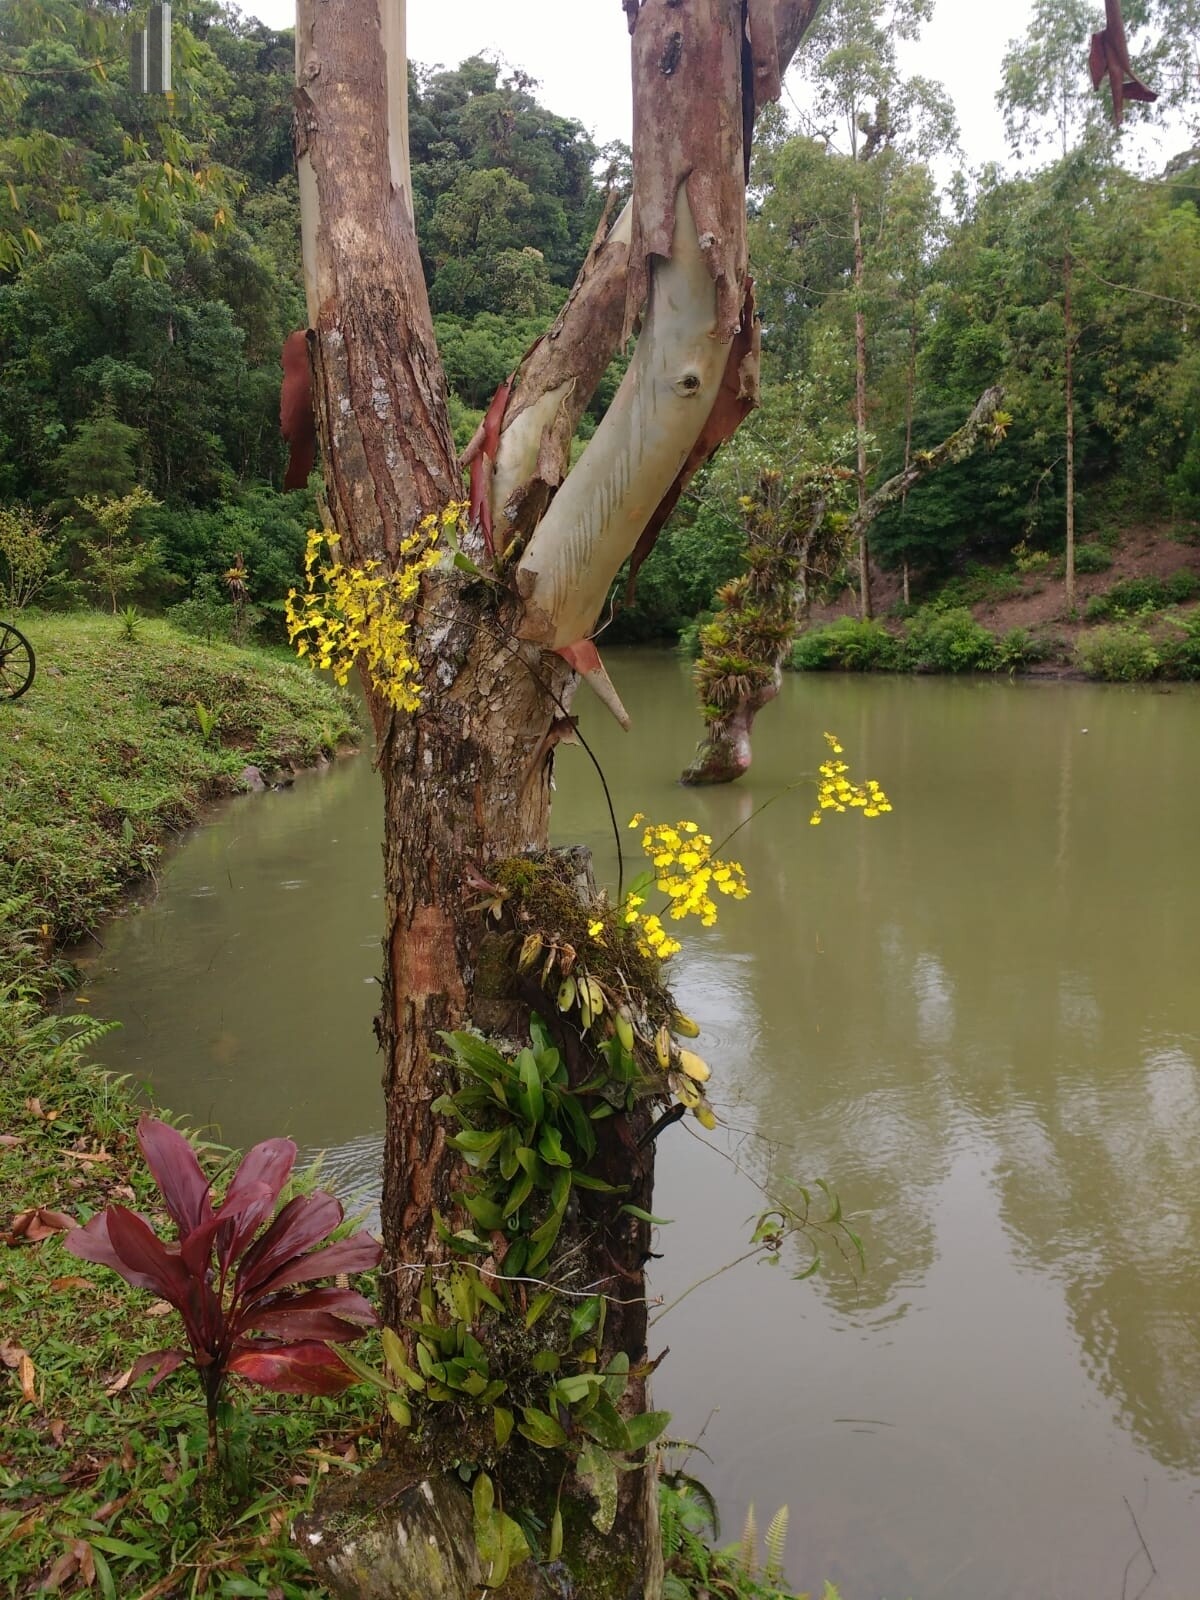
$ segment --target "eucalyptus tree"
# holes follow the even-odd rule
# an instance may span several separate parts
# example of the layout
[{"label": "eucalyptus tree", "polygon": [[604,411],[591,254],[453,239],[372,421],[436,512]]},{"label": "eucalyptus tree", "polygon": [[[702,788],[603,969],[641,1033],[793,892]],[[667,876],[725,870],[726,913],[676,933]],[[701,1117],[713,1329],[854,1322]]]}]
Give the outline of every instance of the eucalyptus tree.
[{"label": "eucalyptus tree", "polygon": [[[616,220],[606,218],[561,314],[498,392],[471,450],[473,519],[458,560],[425,571],[411,638],[422,691],[417,712],[401,712],[373,678],[367,683],[384,789],[387,932],[380,1018],[387,1114],[383,1201],[385,1313],[394,1327],[418,1312],[421,1264],[446,1257],[443,1217],[452,1213],[460,1163],[435,1104],[443,1079],[441,1033],[466,1023],[516,1030],[522,1008],[490,988],[479,896],[497,864],[548,846],[551,758],[580,671],[616,703],[591,638],[618,568],[656,531],[687,480],[754,403],[758,347],[747,280],[745,197],[748,132],[757,106],[779,95],[781,76],[812,19],[818,0],[626,0],[634,92],[632,200]],[[417,239],[408,148],[404,5],[396,0],[298,0],[296,134],[311,363],[327,505],[344,563],[398,565],[415,530],[460,497],[460,474]],[[573,1245],[589,1282],[620,1286],[608,1301],[599,1357],[633,1356],[632,1404],[643,1395],[647,1322],[643,1283],[649,1224],[629,1216],[619,1229],[579,1226]],[[621,1475],[619,1517],[605,1552],[605,1580],[626,1591],[658,1595],[652,1482],[641,1472]],[[644,1111],[595,1123],[608,1168],[645,1193],[654,1151]],[[635,356],[601,425],[569,473],[570,446],[582,413],[610,361],[637,326]]]},{"label": "eucalyptus tree", "polygon": [[[867,504],[869,479],[867,279],[867,259],[873,245],[886,235],[888,176],[874,171],[884,153],[897,150],[925,159],[957,142],[953,113],[939,86],[920,76],[902,75],[895,50],[899,41],[915,39],[933,12],[933,0],[831,0],[816,24],[805,64],[812,100],[810,115],[813,128],[830,148],[842,152],[850,162],[850,210],[855,308],[854,314],[856,467],[859,511]],[[861,611],[864,618],[872,616],[870,552],[867,522],[863,519],[859,550]],[[871,226],[866,222],[867,205],[872,205]]]}]

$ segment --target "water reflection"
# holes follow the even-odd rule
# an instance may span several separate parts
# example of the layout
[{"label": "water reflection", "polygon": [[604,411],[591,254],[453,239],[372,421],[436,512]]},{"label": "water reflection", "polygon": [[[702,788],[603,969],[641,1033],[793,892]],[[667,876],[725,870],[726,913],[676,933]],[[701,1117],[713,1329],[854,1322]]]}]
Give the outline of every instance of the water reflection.
[{"label": "water reflection", "polygon": [[[881,778],[897,806],[888,819],[809,828],[810,791],[783,796],[735,840],[755,892],[676,960],[681,1001],[702,1022],[728,1127],[706,1142],[692,1124],[663,1139],[657,1211],[674,1217],[654,1286],[668,1300],[742,1250],[762,1185],[830,1176],[864,1236],[870,1268],[796,1286],[784,1268],[744,1268],[698,1291],[654,1331],[672,1350],[657,1391],[687,1436],[708,1425],[709,1473],[733,1524],[748,1502],[793,1505],[793,1577],[812,1587],[833,1576],[848,1595],[970,1596],[972,1600],[1120,1595],[1126,1562],[1141,1550],[1127,1500],[1159,1568],[1152,1600],[1200,1593],[1200,1341],[1197,1337],[1200,1116],[1200,1014],[1194,982],[1194,806],[1200,775],[1200,698],[1072,686],[794,679],[764,716],[756,768],[735,790],[680,792],[674,781],[696,738],[686,673],[669,658],[627,655],[616,669],[636,730],[626,737],[581,705],[622,816],[693,817],[719,839],[821,759],[824,727],[840,733],[857,771]],[[368,763],[359,759],[275,795],[242,801],[176,857],[156,902],[112,931],[95,980],[94,1007],[126,1018],[109,1060],[154,1082],[163,1099],[242,1142],[285,1127],[308,1144],[330,1146],[328,1173],[355,1188],[378,1168],[379,1068],[369,1027],[379,955],[379,801]],[[589,843],[610,875],[616,850],[592,772],[579,750],[560,752],[557,834]],[[1126,1593],[1150,1576],[1134,1564]]]}]

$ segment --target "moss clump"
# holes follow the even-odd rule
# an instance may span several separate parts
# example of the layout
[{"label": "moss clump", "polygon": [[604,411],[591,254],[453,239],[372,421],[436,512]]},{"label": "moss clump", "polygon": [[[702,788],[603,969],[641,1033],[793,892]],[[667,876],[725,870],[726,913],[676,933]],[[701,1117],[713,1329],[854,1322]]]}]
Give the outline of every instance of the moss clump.
[{"label": "moss clump", "polygon": [[[554,950],[568,953],[568,962],[577,959],[608,989],[627,996],[634,1010],[665,1021],[675,1007],[661,976],[661,961],[639,949],[637,938],[605,894],[594,891],[586,851],[567,850],[511,858],[496,865],[493,880],[503,889],[517,945],[532,933],[540,935],[547,955]],[[545,973],[543,964],[532,963],[529,976],[540,983],[549,1001],[556,990],[563,963],[559,960]]]}]

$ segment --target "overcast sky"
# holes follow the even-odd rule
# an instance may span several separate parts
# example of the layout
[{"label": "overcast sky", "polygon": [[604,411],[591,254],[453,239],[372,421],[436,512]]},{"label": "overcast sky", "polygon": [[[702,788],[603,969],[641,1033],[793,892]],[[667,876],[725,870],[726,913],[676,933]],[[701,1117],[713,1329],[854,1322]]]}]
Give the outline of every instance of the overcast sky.
[{"label": "overcast sky", "polygon": [[[629,43],[620,0],[408,0],[409,54],[415,62],[455,65],[467,55],[487,52],[527,71],[540,81],[542,103],[585,124],[599,144],[630,137]],[[957,104],[963,146],[970,166],[1009,158],[1001,119],[995,105],[1002,57],[1010,39],[1024,32],[1033,0],[1009,0],[1003,5],[987,5],[978,0],[937,0],[934,17],[919,47],[905,47],[904,67],[942,81]],[[239,0],[244,11],[278,27],[293,25],[295,0]]]}]

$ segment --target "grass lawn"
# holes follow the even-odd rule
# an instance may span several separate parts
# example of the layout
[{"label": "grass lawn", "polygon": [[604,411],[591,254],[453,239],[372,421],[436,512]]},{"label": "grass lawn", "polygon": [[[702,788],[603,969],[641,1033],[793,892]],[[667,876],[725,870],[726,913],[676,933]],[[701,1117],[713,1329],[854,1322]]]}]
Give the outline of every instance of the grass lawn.
[{"label": "grass lawn", "polygon": [[[125,888],[154,869],[166,838],[195,820],[206,801],[239,788],[239,775],[249,763],[267,769],[310,763],[331,753],[355,732],[352,700],[282,653],[200,643],[163,622],[142,619],[130,640],[117,616],[25,614],[19,622],[37,652],[38,671],[32,688],[19,701],[0,701],[0,929],[7,900],[26,897],[26,920],[44,927],[48,945],[82,937],[115,908]],[[215,718],[207,738],[200,721]]]}]

